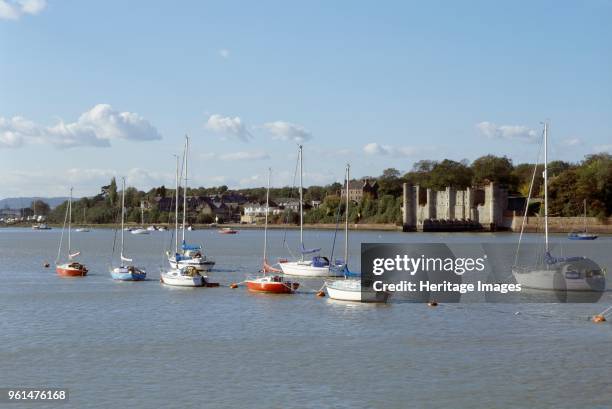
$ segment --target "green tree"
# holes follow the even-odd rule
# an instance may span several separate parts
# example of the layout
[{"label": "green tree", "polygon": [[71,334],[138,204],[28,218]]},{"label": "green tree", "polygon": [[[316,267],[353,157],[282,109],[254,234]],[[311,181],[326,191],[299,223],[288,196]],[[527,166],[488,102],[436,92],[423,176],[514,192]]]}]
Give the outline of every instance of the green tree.
[{"label": "green tree", "polygon": [[471,169],[463,163],[447,159],[446,159],[441,162],[435,164],[430,174],[429,186],[425,186],[433,189],[442,190],[449,186],[459,189],[464,189],[471,185],[473,173]]},{"label": "green tree", "polygon": [[483,184],[489,182],[495,182],[507,185],[512,185],[514,181],[513,174],[513,165],[511,160],[506,157],[500,157],[493,155],[485,155],[477,159],[472,163],[471,168],[473,172],[473,181],[477,184]]},{"label": "green tree", "polygon": [[532,178],[534,181],[534,185],[532,189],[532,197],[536,197],[540,195],[543,182],[543,165],[537,165],[537,169],[535,171],[535,179],[534,176],[534,164],[524,163],[516,166],[513,170],[512,174],[514,181],[511,190],[519,193],[524,196],[528,196]]},{"label": "green tree", "polygon": [[429,187],[431,184],[431,173],[438,162],[431,160],[421,160],[416,162],[413,166],[412,171],[408,172],[404,177],[407,182],[413,185],[419,185],[425,187]]},{"label": "green tree", "polygon": [[31,209],[32,209],[34,215],[48,215],[50,212],[50,206],[45,202],[41,200],[34,200],[31,205]]},{"label": "green tree", "polygon": [[109,201],[111,206],[116,206],[118,202],[117,201],[118,194],[117,193],[117,185],[115,177],[112,177],[110,184],[108,188],[108,195]]},{"label": "green tree", "polygon": [[167,193],[167,190],[165,186],[163,184],[162,186],[156,189],[156,195],[162,198],[165,198]]},{"label": "green tree", "polygon": [[403,180],[400,178],[401,174],[397,169],[393,168],[387,168],[377,180],[379,186],[378,193],[382,196],[386,195],[390,195],[394,197],[399,197],[402,193],[402,186]]},{"label": "green tree", "polygon": [[563,172],[573,167],[570,163],[562,161],[552,161],[550,162],[549,162],[547,167],[548,175],[549,177],[553,177],[557,176]]}]

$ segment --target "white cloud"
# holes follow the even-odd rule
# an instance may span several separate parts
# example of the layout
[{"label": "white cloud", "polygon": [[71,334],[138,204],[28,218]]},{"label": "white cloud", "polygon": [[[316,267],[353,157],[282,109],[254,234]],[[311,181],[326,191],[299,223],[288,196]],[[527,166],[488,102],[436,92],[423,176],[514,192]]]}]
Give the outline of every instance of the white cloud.
[{"label": "white cloud", "polygon": [[175,174],[171,172],[165,172],[153,171],[140,168],[131,168],[126,175],[126,183],[131,186],[137,187],[139,189],[148,189],[162,185],[169,186],[175,186]]},{"label": "white cloud", "polygon": [[593,150],[594,150],[595,153],[604,152],[612,153],[612,144],[606,144],[604,145],[600,145],[594,146]]},{"label": "white cloud", "polygon": [[0,0],[0,19],[14,20],[18,20],[21,16],[26,14],[33,15],[39,14],[46,6],[46,0]]},{"label": "white cloud", "polygon": [[217,133],[235,138],[244,141],[249,141],[252,137],[251,133],[247,130],[246,125],[242,122],[241,118],[237,116],[233,118],[228,116],[228,118],[219,114],[211,114],[205,124],[205,128],[214,132]]},{"label": "white cloud", "polygon": [[570,138],[563,140],[560,142],[562,146],[571,147],[576,146],[580,146],[584,144],[584,142],[579,138]]},{"label": "white cloud", "polygon": [[90,110],[83,113],[75,122],[67,123],[62,120],[51,126],[44,126],[19,116],[8,118],[0,117],[0,147],[18,147],[27,142],[51,144],[61,148],[66,148],[80,146],[89,146],[106,147],[110,146],[112,140],[120,139],[127,140],[144,141],[161,139],[161,135],[155,127],[137,113],[115,111],[109,104],[98,104]]},{"label": "white cloud", "polygon": [[202,159],[206,160],[210,160],[216,158],[217,158],[218,155],[216,153],[212,152],[203,152],[205,153],[200,153],[198,156]]},{"label": "white cloud", "polygon": [[476,125],[477,130],[484,136],[490,138],[513,140],[520,140],[532,142],[537,140],[538,136],[537,132],[525,126],[519,125],[503,125],[499,126],[490,122],[485,121],[477,124]]},{"label": "white cloud", "polygon": [[261,151],[241,151],[237,152],[234,152],[220,155],[220,159],[223,160],[262,160],[271,158],[268,153]]},{"label": "white cloud", "polygon": [[74,193],[76,197],[97,195],[103,185],[107,185],[112,177],[116,177],[119,184],[120,177],[125,175],[127,185],[146,191],[152,188],[164,185],[171,188],[175,183],[174,171],[164,172],[139,168],[133,168],[120,171],[108,168],[79,168],[75,167],[62,170],[10,170],[0,173],[0,184],[3,188],[3,196],[7,197],[14,196],[27,196],[36,195],[53,197],[66,195],[71,187],[74,187]]},{"label": "white cloud", "polygon": [[230,56],[230,51],[226,49],[220,49],[219,51],[219,55],[224,59],[228,59]]},{"label": "white cloud", "polygon": [[373,155],[401,157],[408,157],[413,156],[419,152],[426,149],[406,146],[399,146],[399,147],[388,145],[384,145],[373,142],[367,144],[363,147],[363,151],[368,155]]},{"label": "white cloud", "polygon": [[275,121],[273,122],[264,123],[263,128],[269,131],[275,138],[288,141],[289,140],[299,143],[312,139],[312,134],[302,126],[295,124],[283,121]]}]

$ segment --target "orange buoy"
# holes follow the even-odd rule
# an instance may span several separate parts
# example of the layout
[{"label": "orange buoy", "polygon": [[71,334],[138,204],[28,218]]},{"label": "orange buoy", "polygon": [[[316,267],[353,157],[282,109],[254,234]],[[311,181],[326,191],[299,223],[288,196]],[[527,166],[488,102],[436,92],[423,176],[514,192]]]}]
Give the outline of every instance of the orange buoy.
[{"label": "orange buoy", "polygon": [[601,323],[606,322],[606,319],[604,315],[599,314],[592,317],[592,322],[597,323]]},{"label": "orange buoy", "polygon": [[429,303],[428,301],[428,306],[430,307],[434,307],[438,306],[438,303],[435,301],[430,301]]},{"label": "orange buoy", "polygon": [[322,291],[320,291],[315,294],[319,297],[325,297],[325,292],[321,290]]},{"label": "orange buoy", "polygon": [[234,289],[237,288],[238,288],[238,284],[234,283],[232,283],[231,285],[230,283],[230,288]]},{"label": "orange buoy", "polygon": [[44,263],[44,267],[47,268],[49,268],[50,264],[48,263]]}]

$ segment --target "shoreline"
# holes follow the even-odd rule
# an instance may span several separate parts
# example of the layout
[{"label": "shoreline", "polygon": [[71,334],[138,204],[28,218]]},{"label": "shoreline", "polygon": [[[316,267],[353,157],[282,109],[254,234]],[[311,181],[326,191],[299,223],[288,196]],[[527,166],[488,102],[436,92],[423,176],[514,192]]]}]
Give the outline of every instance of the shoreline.
[{"label": "shoreline", "polygon": [[[394,224],[385,224],[366,223],[362,224],[349,224],[349,230],[355,231],[403,232],[402,227]],[[253,224],[225,223],[216,225],[202,224],[191,224],[197,230],[214,230],[226,227],[238,230],[259,230],[264,228],[263,224]],[[600,235],[607,235],[612,234],[612,225],[601,223],[603,224],[589,226],[589,232]],[[337,226],[334,224],[304,224],[304,230],[334,230]],[[107,229],[114,229],[118,227],[116,224],[108,223],[103,223],[99,224],[89,224],[85,226],[78,224],[73,226],[73,228],[86,227],[94,229],[98,228]],[[554,225],[549,227],[549,232],[556,234],[566,234],[576,230],[562,226]],[[299,230],[299,225],[276,224],[268,225],[268,229],[279,230],[285,229],[292,230]],[[488,230],[473,230],[471,231],[452,231],[424,232],[426,233],[442,233],[446,234],[467,233],[477,234],[482,233],[492,233]],[[524,231],[527,233],[544,233],[542,226],[530,224],[526,224]],[[0,229],[13,227],[22,228],[31,228],[32,223],[7,224],[0,225]],[[519,233],[521,229],[501,228],[494,233]],[[157,227],[162,226],[172,230],[175,224],[162,223],[152,225]],[[48,223],[48,226],[54,229],[61,229],[63,224]],[[125,227],[140,227],[140,224],[134,223],[126,223]],[[344,224],[339,224],[337,230],[344,230]],[[405,234],[423,232],[412,231]]]}]

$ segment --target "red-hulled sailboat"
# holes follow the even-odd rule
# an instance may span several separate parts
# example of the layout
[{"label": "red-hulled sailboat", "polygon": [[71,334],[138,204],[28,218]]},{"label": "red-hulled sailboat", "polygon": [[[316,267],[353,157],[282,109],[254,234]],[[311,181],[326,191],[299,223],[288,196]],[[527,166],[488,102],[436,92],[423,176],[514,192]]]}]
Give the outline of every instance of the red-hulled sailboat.
[{"label": "red-hulled sailboat", "polygon": [[[66,210],[66,214],[58,251],[56,262],[56,271],[59,276],[64,277],[82,277],[87,275],[88,270],[86,266],[81,263],[72,260],[77,257],[80,253],[79,251],[72,252],[71,245],[71,223],[72,201],[72,194],[73,190],[71,187],[70,192],[70,199]],[[68,261],[64,263],[59,263],[61,253],[63,237],[63,232],[67,222],[68,230]]]},{"label": "red-hulled sailboat", "polygon": [[266,198],[265,224],[264,231],[264,240],[263,263],[260,276],[250,278],[245,281],[246,286],[250,291],[259,292],[283,294],[292,294],[298,289],[299,283],[286,280],[282,274],[282,270],[270,266],[267,261],[267,230],[269,207],[270,177],[271,170],[269,168],[268,173],[268,182]]}]

